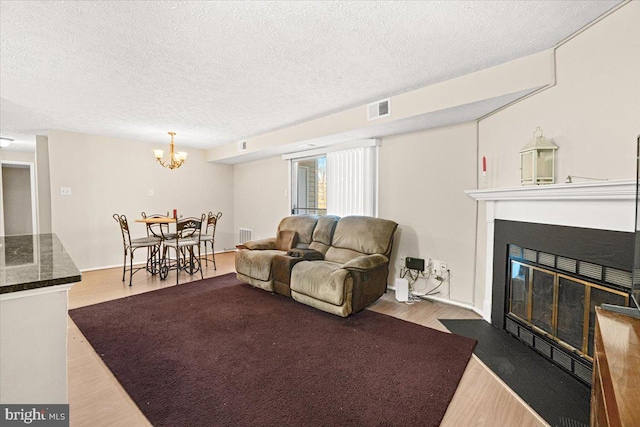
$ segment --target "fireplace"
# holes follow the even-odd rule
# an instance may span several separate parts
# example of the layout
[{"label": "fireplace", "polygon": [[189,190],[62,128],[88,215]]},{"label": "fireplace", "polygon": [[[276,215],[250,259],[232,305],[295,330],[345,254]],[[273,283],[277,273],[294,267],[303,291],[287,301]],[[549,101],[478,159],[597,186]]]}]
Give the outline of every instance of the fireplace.
[{"label": "fireplace", "polygon": [[593,307],[604,302],[619,305],[628,305],[634,254],[635,206],[635,181],[611,181],[598,183],[523,187],[508,189],[470,190],[467,194],[486,203],[487,233],[485,295],[482,313],[485,319],[498,328],[506,331],[537,352],[572,374],[588,385],[591,381],[593,329]]},{"label": "fireplace", "polygon": [[594,307],[603,302],[620,305],[628,305],[631,283],[631,272],[633,264],[634,233],[501,220],[495,220],[494,244],[493,299],[491,321],[493,325],[510,333],[532,348],[587,384],[591,383],[594,319]]},{"label": "fireplace", "polygon": [[[603,303],[624,306],[628,306],[631,273],[609,268],[613,279],[619,286],[609,283],[603,286],[602,282],[586,281],[575,276],[540,267],[530,263],[520,261],[522,249],[514,245],[510,245],[510,252],[518,254],[510,256],[507,310],[506,317],[522,323],[535,333],[548,338],[584,358],[593,360],[593,338],[595,323],[595,308]],[[563,260],[567,262],[566,266],[559,263],[558,268],[576,272],[577,264],[586,265],[595,269],[583,273],[601,276],[603,267],[551,255],[551,259]],[[525,252],[536,252],[524,249]]]},{"label": "fireplace", "polygon": [[604,303],[628,306],[631,283],[631,272],[525,248],[510,244],[508,248],[508,264],[505,315],[505,330],[587,384],[591,384],[591,370],[593,358],[593,341],[595,326],[595,307]]}]

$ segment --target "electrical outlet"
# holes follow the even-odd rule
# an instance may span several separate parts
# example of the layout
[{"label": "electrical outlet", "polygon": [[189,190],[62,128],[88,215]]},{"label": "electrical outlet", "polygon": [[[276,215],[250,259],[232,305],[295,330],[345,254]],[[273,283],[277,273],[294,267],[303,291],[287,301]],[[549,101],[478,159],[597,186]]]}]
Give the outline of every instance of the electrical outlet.
[{"label": "electrical outlet", "polygon": [[63,196],[71,196],[71,188],[69,187],[61,187],[60,190],[60,195]]},{"label": "electrical outlet", "polygon": [[441,278],[445,277],[448,269],[448,263],[443,261],[437,260],[432,260],[431,263],[431,267],[430,269],[431,275],[436,277],[437,278]]},{"label": "electrical outlet", "polygon": [[405,267],[406,259],[406,254],[400,254],[399,257],[399,264],[400,268],[404,268]]},{"label": "electrical outlet", "polygon": [[441,274],[440,272],[441,270],[441,264],[439,260],[432,260],[431,263],[431,274],[437,276]]}]

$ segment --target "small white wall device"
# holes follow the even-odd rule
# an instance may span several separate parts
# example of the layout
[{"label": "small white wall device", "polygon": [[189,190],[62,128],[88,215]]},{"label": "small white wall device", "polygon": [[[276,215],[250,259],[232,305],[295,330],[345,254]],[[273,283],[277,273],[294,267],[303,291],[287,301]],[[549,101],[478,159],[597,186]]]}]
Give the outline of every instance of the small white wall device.
[{"label": "small white wall device", "polygon": [[395,297],[397,301],[402,302],[407,302],[409,297],[409,289],[408,280],[403,278],[395,278]]}]

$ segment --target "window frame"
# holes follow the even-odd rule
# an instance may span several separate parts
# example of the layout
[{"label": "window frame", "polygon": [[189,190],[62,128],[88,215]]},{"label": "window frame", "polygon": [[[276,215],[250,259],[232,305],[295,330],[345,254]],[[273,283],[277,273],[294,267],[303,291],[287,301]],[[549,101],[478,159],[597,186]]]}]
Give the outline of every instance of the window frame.
[{"label": "window frame", "polygon": [[[294,180],[293,167],[295,161],[303,161],[322,157],[326,157],[329,152],[342,151],[357,148],[363,148],[374,147],[373,184],[373,197],[372,216],[378,217],[379,211],[379,164],[381,140],[377,139],[370,139],[360,140],[302,151],[298,151],[282,155],[282,160],[288,160],[289,173],[288,174],[288,206],[289,212],[293,213],[294,190],[297,190],[297,182],[295,188],[293,181]],[[297,173],[295,178],[297,181]]]}]

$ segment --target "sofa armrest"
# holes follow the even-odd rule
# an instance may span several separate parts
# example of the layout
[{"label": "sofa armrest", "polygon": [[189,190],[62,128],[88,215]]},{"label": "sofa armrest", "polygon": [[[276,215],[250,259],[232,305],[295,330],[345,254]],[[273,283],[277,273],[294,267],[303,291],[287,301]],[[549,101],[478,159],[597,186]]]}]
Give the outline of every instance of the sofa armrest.
[{"label": "sofa armrest", "polygon": [[272,236],[272,238],[250,241],[244,243],[244,248],[251,250],[272,250],[276,249],[276,238]]},{"label": "sofa armrest", "polygon": [[321,252],[311,249],[296,249],[298,248],[289,250],[287,254],[289,257],[296,258],[300,260],[309,260],[307,261],[316,260],[323,260],[324,256]]},{"label": "sofa armrest", "polygon": [[373,269],[382,265],[388,264],[389,260],[386,256],[379,254],[373,254],[371,255],[365,255],[357,257],[343,264],[342,268],[350,270],[365,271]]}]

